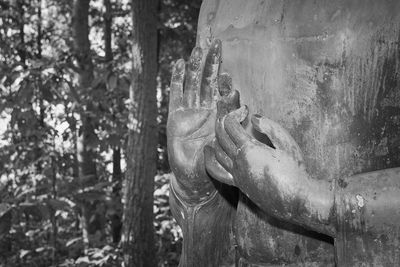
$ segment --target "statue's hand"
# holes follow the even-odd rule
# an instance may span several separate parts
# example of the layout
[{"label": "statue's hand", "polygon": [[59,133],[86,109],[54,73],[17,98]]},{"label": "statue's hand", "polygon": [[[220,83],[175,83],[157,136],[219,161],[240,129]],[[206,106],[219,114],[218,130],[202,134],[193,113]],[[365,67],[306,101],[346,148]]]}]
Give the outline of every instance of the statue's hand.
[{"label": "statue's hand", "polygon": [[307,177],[300,148],[287,131],[277,123],[255,114],[251,119],[252,124],[256,131],[266,135],[270,139],[272,146],[267,145],[257,140],[246,132],[240,123],[247,117],[247,107],[244,106],[239,109],[232,112],[227,115],[221,120],[217,122],[216,129],[216,137],[218,144],[213,147],[209,146],[205,147],[206,168],[209,173],[217,179],[221,181],[238,187],[257,204],[262,205],[263,199],[266,195],[270,203],[268,209],[274,209],[278,210],[282,208],[282,204],[295,197],[295,193],[302,187],[298,187],[300,181],[304,180],[299,177]]},{"label": "statue's hand", "polygon": [[168,150],[170,164],[176,178],[172,184],[176,192],[186,201],[192,203],[196,203],[205,199],[216,190],[205,171],[203,151],[204,146],[214,138],[214,133],[216,113],[214,99],[214,92],[217,87],[217,81],[220,58],[221,43],[217,40],[212,44],[206,58],[203,73],[201,70],[202,50],[197,47],[193,51],[185,74],[185,64],[183,60],[180,60],[176,63],[172,77],[171,86],[168,123],[167,128]]},{"label": "statue's hand", "polygon": [[334,197],[332,188],[329,182],[313,179],[307,173],[300,148],[292,137],[285,129],[275,122],[259,115],[255,115],[250,119],[255,130],[267,136],[272,145],[267,145],[259,141],[247,133],[240,123],[247,117],[248,112],[245,106],[228,114],[221,120],[217,120],[216,129],[216,137],[218,145],[205,147],[206,170],[214,177],[220,181],[236,186],[263,210],[278,218],[302,225],[316,231],[330,235],[334,234],[331,218]]}]

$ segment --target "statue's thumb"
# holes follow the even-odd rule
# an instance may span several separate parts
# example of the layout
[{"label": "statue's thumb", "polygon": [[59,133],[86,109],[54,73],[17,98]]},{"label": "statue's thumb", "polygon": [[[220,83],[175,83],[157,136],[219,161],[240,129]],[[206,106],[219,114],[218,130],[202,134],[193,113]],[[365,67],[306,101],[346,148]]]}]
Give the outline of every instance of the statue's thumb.
[{"label": "statue's thumb", "polygon": [[275,148],[281,150],[292,153],[294,157],[300,160],[302,159],[302,154],[300,148],[296,142],[287,130],[277,123],[267,118],[257,114],[252,116],[251,121],[253,126],[257,131],[266,135],[270,140]]},{"label": "statue's thumb", "polygon": [[232,80],[231,76],[227,73],[221,73],[218,77],[218,91],[220,95],[221,96],[223,97],[228,95],[231,91],[232,85]]},{"label": "statue's thumb", "polygon": [[231,91],[228,95],[224,96],[223,96],[221,100],[217,102],[217,117],[220,118],[226,115],[232,111],[238,109],[240,106],[239,92],[235,90]]}]

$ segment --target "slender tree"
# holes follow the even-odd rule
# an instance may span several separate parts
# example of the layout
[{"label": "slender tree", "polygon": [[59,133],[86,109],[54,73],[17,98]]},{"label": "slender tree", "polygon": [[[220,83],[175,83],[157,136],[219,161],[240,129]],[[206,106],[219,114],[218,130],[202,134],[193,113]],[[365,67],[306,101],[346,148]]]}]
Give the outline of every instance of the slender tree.
[{"label": "slender tree", "polygon": [[[93,64],[91,54],[89,36],[89,27],[88,20],[90,0],[75,0],[73,10],[73,21],[74,53],[78,64],[77,68],[79,78],[78,87],[80,94],[84,95],[89,93],[94,76],[93,71]],[[98,179],[95,160],[96,154],[93,142],[96,138],[94,130],[94,124],[92,116],[93,107],[89,101],[87,104],[81,107],[81,114],[80,129],[78,130],[77,145],[77,155],[79,175],[79,181],[84,192],[90,187],[95,185]],[[104,219],[99,213],[97,209],[96,201],[88,201],[83,198],[81,208],[82,212],[82,216],[81,220],[85,250],[86,252],[90,245],[94,245],[94,241],[96,235],[104,236]]]},{"label": "slender tree", "polygon": [[19,17],[18,15],[19,21],[19,30],[20,42],[17,48],[18,54],[20,58],[23,65],[25,66],[26,62],[26,56],[25,37],[25,30],[24,32],[25,25],[24,16],[25,12],[24,7],[25,4],[23,0],[18,0],[17,2],[16,0],[17,9],[19,13]]},{"label": "slender tree", "polygon": [[[113,160],[113,168],[112,179],[113,185],[111,198],[116,208],[110,219],[111,221],[111,231],[113,243],[117,244],[120,240],[122,224],[122,213],[120,207],[122,207],[120,190],[121,192],[121,182],[122,178],[121,163],[121,150],[119,145],[113,145],[112,151],[113,155],[112,162]],[[109,77],[114,77],[113,62],[112,39],[112,29],[113,13],[111,0],[104,0],[103,3],[104,3],[105,11],[103,16],[104,22],[104,44],[106,67]],[[119,90],[118,87],[113,90]]]},{"label": "slender tree", "polygon": [[157,22],[156,18],[157,0],[132,0],[132,18],[133,22],[132,43],[133,68],[132,73],[132,84],[130,90],[130,102],[131,100],[128,144],[127,149],[127,167],[125,192],[124,196],[125,200],[123,223],[123,231],[122,242],[125,262],[126,266],[155,266],[154,232],[153,225],[153,202],[154,178],[156,170],[157,129],[156,118],[157,114],[156,95],[157,51]]}]

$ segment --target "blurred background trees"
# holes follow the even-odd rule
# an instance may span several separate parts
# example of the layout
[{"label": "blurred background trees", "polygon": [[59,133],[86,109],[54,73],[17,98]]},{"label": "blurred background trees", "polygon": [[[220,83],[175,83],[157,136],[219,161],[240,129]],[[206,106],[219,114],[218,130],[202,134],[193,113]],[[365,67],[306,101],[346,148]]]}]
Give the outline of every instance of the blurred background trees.
[{"label": "blurred background trees", "polygon": [[[150,261],[139,263],[145,266],[177,266],[179,258],[181,235],[171,216],[168,205],[168,183],[170,175],[167,156],[165,131],[171,66],[180,57],[187,58],[195,44],[197,21],[201,0],[90,0],[61,1],[53,0],[0,0],[0,266],[121,266],[124,260],[130,266],[137,266],[127,259],[142,247]],[[132,231],[145,231],[151,235],[137,241]],[[147,52],[135,54],[139,44],[152,51],[150,56]],[[138,64],[144,62],[154,62],[150,66]],[[147,220],[146,228],[138,227]],[[134,13],[144,7],[146,12]],[[136,131],[145,126],[147,130]],[[140,70],[145,71],[141,77]]]}]

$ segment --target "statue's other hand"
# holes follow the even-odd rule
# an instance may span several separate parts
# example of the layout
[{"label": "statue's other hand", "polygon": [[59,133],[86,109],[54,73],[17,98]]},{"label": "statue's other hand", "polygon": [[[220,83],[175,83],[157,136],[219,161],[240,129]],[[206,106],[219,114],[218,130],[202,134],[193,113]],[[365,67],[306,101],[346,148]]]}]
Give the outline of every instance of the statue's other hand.
[{"label": "statue's other hand", "polygon": [[264,144],[246,132],[241,123],[248,115],[247,107],[244,106],[226,115],[223,119],[218,121],[216,127],[216,144],[205,146],[205,152],[206,168],[210,175],[222,182],[236,186],[264,211],[278,218],[296,223],[322,233],[333,235],[334,231],[331,222],[331,213],[334,197],[329,183],[311,178],[307,173],[300,148],[288,132],[277,123],[265,117],[258,115],[252,116],[251,121],[254,129],[268,137],[270,145]]},{"label": "statue's other hand", "polygon": [[248,114],[247,107],[243,106],[225,116],[223,120],[219,121],[216,127],[216,137],[219,145],[207,146],[205,150],[206,167],[208,172],[218,180],[238,187],[256,203],[262,205],[263,198],[272,194],[277,196],[275,203],[273,202],[274,198],[268,198],[270,202],[268,208],[278,209],[288,198],[294,197],[299,189],[298,184],[301,180],[299,176],[307,176],[303,162],[302,154],[298,145],[286,130],[275,122],[259,115],[253,115],[251,121],[254,128],[259,132],[266,135],[270,139],[272,146],[267,145],[259,141],[247,133],[241,124]]},{"label": "statue's other hand", "polygon": [[194,49],[185,72],[185,64],[183,60],[179,60],[176,64],[172,75],[169,108],[169,114],[167,126],[168,151],[170,164],[176,178],[173,182],[174,189],[182,198],[188,202],[193,203],[199,202],[207,198],[215,189],[206,173],[204,163],[203,150],[204,146],[214,138],[214,133],[216,113],[214,99],[214,92],[217,87],[218,69],[219,69],[221,49],[221,42],[217,39],[210,48],[206,58],[203,71],[201,70],[202,50],[198,47]]}]

